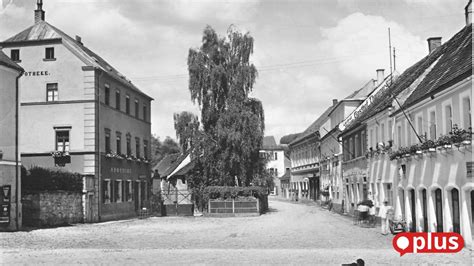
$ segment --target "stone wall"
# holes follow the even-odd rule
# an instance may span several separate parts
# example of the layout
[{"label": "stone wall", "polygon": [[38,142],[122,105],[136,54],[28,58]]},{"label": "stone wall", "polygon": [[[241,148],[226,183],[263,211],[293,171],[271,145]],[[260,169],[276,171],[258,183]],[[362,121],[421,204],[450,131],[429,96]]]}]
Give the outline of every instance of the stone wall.
[{"label": "stone wall", "polygon": [[82,193],[78,193],[61,191],[55,191],[53,192],[42,192],[30,193],[23,195],[22,201],[23,203],[23,224],[26,226],[43,227],[54,226],[78,223],[84,222],[83,211]]}]

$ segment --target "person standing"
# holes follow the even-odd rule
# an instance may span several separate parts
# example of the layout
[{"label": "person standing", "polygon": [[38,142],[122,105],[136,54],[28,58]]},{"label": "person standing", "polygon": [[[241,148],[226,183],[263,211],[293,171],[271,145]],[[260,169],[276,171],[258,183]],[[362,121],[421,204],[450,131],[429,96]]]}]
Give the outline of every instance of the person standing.
[{"label": "person standing", "polygon": [[389,209],[388,205],[387,207],[388,201],[386,200],[385,199],[382,206],[381,206],[379,211],[379,215],[381,219],[381,231],[382,235],[384,235],[388,234],[388,218],[387,213]]}]

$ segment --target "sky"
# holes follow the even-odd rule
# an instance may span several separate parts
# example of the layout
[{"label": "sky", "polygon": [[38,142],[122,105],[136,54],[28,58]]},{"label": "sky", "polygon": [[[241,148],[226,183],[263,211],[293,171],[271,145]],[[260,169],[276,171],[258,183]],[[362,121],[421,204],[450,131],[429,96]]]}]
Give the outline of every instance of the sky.
[{"label": "sky", "polygon": [[[304,131],[332,103],[332,99],[342,99],[376,77],[376,69],[385,69],[389,73],[388,30],[390,26],[392,46],[396,49],[396,68],[399,73],[428,54],[427,37],[442,37],[443,43],[465,26],[464,9],[468,0],[274,0],[66,0],[44,0],[43,8],[46,12],[46,21],[72,36],[79,35],[86,46],[97,53],[127,77],[143,91],[155,99],[152,104],[152,133],[163,139],[167,136],[174,138],[173,113],[189,111],[199,114],[199,107],[192,103],[188,87],[187,56],[190,48],[200,47],[203,29],[209,24],[223,37],[231,24],[243,32],[249,32],[254,39],[254,52],[251,59],[260,73],[251,96],[262,100],[265,113],[266,136],[274,135],[277,141],[284,135]],[[33,11],[36,7],[36,0],[0,0],[0,42],[33,25]]]}]

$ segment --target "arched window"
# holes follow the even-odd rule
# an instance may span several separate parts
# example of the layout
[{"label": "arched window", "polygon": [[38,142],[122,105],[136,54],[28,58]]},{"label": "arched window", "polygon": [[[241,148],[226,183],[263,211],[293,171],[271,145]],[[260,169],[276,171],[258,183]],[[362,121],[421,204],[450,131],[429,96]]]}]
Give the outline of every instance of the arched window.
[{"label": "arched window", "polygon": [[442,200],[442,192],[439,188],[435,190],[435,208],[437,224],[437,229],[436,227],[437,232],[443,232],[443,219]]}]

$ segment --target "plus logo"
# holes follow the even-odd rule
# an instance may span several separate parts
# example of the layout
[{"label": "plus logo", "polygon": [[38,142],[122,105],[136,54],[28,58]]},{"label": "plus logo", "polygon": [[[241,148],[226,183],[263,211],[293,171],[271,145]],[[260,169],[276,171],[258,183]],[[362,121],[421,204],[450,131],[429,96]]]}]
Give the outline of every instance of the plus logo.
[{"label": "plus logo", "polygon": [[400,257],[407,253],[456,253],[460,251],[464,246],[464,241],[461,235],[457,233],[450,232],[440,233],[423,233],[425,232],[415,233],[406,232],[398,234],[393,238],[392,243],[395,250],[400,253]]}]

